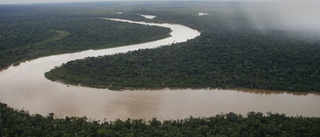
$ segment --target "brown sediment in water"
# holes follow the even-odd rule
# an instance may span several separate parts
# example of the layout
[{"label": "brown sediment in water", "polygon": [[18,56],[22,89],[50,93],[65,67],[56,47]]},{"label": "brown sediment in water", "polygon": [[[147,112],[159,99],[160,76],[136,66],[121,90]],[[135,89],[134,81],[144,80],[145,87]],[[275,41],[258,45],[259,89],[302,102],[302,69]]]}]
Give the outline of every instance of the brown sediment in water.
[{"label": "brown sediment in water", "polygon": [[68,86],[55,82],[51,82],[44,77],[44,73],[48,71],[54,67],[71,60],[84,58],[90,56],[108,55],[140,49],[147,48],[152,48],[174,42],[182,42],[200,35],[198,31],[180,25],[170,24],[160,24],[163,26],[169,26],[172,30],[172,37],[162,40],[152,42],[102,50],[91,50],[75,53],[45,57],[22,63],[18,66],[8,68],[0,73],[0,101],[16,109],[21,109],[23,108],[33,114],[38,113],[44,115],[53,112],[57,117],[76,116],[80,117],[85,116],[92,119],[101,120],[105,119],[110,120],[131,118],[132,119],[144,119],[148,120],[155,117],[160,120],[169,119],[182,119],[191,116],[198,117],[213,116],[222,113],[232,112],[244,115],[251,111],[284,113],[291,116],[301,115],[311,117],[320,117],[320,95],[308,94],[301,96],[297,96],[290,93],[268,92],[226,90],[214,89],[185,89],[181,90],[177,89],[123,91],[119,92],[106,89],[98,89],[75,86]]}]

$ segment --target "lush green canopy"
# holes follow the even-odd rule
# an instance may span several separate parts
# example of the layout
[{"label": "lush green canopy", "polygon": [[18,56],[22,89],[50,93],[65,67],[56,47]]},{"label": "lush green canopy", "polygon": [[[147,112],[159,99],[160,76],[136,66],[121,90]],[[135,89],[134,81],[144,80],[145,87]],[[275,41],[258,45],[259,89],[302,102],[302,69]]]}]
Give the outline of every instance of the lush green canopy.
[{"label": "lush green canopy", "polygon": [[[59,6],[46,9],[42,9],[41,6],[0,6],[0,8],[4,8],[0,12],[0,69],[7,67],[15,62],[17,66],[19,62],[40,57],[49,55],[73,52],[91,49],[95,49],[108,48],[146,42],[169,37],[170,29],[159,27],[125,23],[106,20],[102,19],[98,15],[92,16],[84,14],[78,14],[80,9],[68,10],[63,9]],[[111,16],[116,15],[116,11],[108,11],[104,11]]]},{"label": "lush green canopy", "polygon": [[315,137],[320,136],[320,118],[289,117],[282,114],[276,114],[268,113],[266,116],[259,112],[249,112],[246,117],[232,113],[222,114],[211,117],[203,118],[195,118],[191,117],[183,120],[171,120],[161,121],[154,119],[148,121],[142,120],[133,120],[129,119],[125,120],[105,121],[99,121],[89,120],[85,117],[74,117],[56,118],[53,112],[46,116],[42,116],[38,114],[29,115],[26,110],[15,110],[1,103],[0,106],[3,129],[3,136],[27,136],[50,137],[73,136],[92,136],[103,137],[107,136],[113,137],[134,136],[145,137],[150,136],[157,137],[171,136],[187,137],[185,136],[195,137],[217,136],[224,137],[258,137],[263,136],[267,137],[278,136],[292,136]]},{"label": "lush green canopy", "polygon": [[[195,11],[183,8],[162,10],[161,8],[142,10],[133,10],[126,13],[132,15],[142,12],[158,16],[154,21],[180,23],[197,29],[202,32],[201,36],[193,40],[183,43],[175,44],[155,49],[149,49],[136,51],[124,54],[94,58],[89,58],[73,61],[52,70],[44,75],[54,81],[60,81],[71,84],[102,88],[118,89],[131,88],[196,88],[251,88],[294,91],[320,91],[320,46],[318,42],[302,39],[303,32],[286,31],[273,29],[262,31],[255,29],[245,17],[238,13],[226,14],[208,10],[209,15],[205,16],[195,16]],[[130,19],[140,20],[140,18],[133,18],[134,16]]]}]

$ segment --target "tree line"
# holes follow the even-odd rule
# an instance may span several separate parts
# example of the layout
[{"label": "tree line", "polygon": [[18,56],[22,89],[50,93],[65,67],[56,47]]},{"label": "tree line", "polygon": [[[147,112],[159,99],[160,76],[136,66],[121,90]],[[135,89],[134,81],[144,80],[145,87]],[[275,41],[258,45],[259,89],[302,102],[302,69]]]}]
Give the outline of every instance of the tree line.
[{"label": "tree line", "polygon": [[133,119],[108,121],[106,120],[102,121],[90,120],[85,117],[73,117],[57,118],[52,112],[46,116],[44,116],[37,114],[30,114],[25,110],[16,110],[9,107],[6,104],[0,103],[0,107],[1,113],[3,136],[25,136],[48,137],[86,136],[107,137],[137,136],[144,137],[150,136],[159,137],[169,136],[186,137],[206,137],[210,136],[229,137],[259,137],[286,136],[311,137],[320,136],[320,118],[306,117],[297,116],[293,117],[282,114],[268,112],[265,116],[262,112],[250,112],[245,116],[233,113],[220,114],[211,117],[197,118],[191,117],[179,120],[167,120],[161,121],[154,118],[151,120]]}]

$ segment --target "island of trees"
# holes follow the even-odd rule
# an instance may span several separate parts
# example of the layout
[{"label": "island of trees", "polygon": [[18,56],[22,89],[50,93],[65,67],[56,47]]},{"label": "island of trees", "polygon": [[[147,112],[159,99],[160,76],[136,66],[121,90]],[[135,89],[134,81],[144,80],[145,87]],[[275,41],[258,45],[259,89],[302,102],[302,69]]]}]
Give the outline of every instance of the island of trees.
[{"label": "island of trees", "polygon": [[152,21],[179,23],[196,29],[202,32],[201,36],[197,38],[184,43],[173,44],[155,49],[148,49],[110,56],[103,56],[95,58],[89,58],[69,62],[46,73],[45,76],[52,81],[58,81],[70,84],[101,88],[108,88],[113,90],[146,88],[150,89],[169,88],[221,88],[225,89],[236,88],[249,88],[292,91],[320,91],[320,48],[319,39],[313,40],[307,40],[300,36],[303,32],[295,31],[290,31],[275,29],[268,29],[264,31],[257,30],[243,15],[237,12],[230,12],[227,14],[210,9],[205,9],[210,15],[202,16],[197,16],[197,11],[187,7],[168,9],[150,7],[150,9],[140,10],[134,9],[126,12],[126,15],[111,16],[121,18],[129,18],[133,20],[144,20],[133,15],[140,13],[150,14],[158,16]]}]

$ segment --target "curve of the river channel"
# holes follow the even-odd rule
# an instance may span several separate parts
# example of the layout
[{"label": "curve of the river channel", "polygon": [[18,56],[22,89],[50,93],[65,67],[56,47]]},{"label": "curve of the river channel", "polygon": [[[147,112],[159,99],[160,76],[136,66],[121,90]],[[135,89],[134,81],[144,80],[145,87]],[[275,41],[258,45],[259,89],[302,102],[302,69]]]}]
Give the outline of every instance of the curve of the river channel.
[{"label": "curve of the river channel", "polygon": [[63,118],[67,116],[84,116],[96,120],[103,120],[105,117],[107,120],[124,119],[150,119],[154,117],[164,120],[167,119],[179,119],[186,118],[190,116],[196,117],[213,116],[217,114],[224,113],[233,112],[246,115],[248,111],[271,112],[283,113],[293,116],[299,115],[306,116],[320,117],[320,96],[316,94],[308,94],[277,92],[248,91],[244,92],[235,90],[190,89],[176,90],[166,89],[162,90],[124,91],[111,91],[107,89],[98,89],[74,86],[67,86],[60,83],[48,81],[44,76],[44,73],[55,67],[72,60],[84,58],[90,56],[111,55],[117,53],[147,48],[152,48],[176,42],[184,42],[201,34],[197,31],[181,25],[173,24],[162,24],[138,22],[125,20],[111,19],[115,21],[123,21],[148,25],[153,25],[170,28],[172,37],[156,41],[140,44],[131,45],[122,47],[100,50],[90,50],[76,53],[59,55],[44,57],[20,64],[19,66],[9,68],[0,72],[0,102],[6,103],[13,108],[27,110],[32,114],[37,113],[45,115],[52,112],[58,117]]}]

